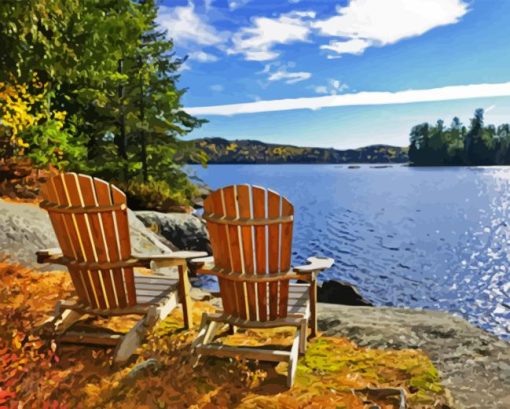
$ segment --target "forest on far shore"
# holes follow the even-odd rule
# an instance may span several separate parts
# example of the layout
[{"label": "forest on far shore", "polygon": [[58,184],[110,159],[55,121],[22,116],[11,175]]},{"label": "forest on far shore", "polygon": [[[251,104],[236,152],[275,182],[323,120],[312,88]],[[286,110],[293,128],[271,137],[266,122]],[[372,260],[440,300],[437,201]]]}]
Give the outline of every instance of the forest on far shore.
[{"label": "forest on far shore", "polygon": [[476,109],[468,127],[463,125],[457,117],[453,118],[451,125],[447,127],[441,119],[434,124],[424,123],[414,126],[410,133],[409,160],[412,165],[419,166],[459,166],[466,165],[470,166],[487,165],[510,165],[510,124],[504,124],[497,126],[484,124],[484,109]]}]

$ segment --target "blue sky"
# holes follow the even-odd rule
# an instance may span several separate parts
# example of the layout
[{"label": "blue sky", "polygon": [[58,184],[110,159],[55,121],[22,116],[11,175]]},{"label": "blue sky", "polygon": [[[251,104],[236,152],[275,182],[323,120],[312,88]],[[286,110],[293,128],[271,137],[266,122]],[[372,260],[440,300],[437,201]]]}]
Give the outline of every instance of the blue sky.
[{"label": "blue sky", "polygon": [[[189,89],[183,100],[186,110],[210,122],[192,133],[190,137],[220,136],[229,139],[256,139],[269,142],[344,148],[357,147],[375,143],[407,145],[409,130],[415,124],[440,118],[449,122],[456,114],[466,123],[476,107],[487,109],[486,120],[491,123],[510,122],[510,27],[506,17],[510,15],[510,1],[504,0],[163,0],[160,5],[158,21],[174,41],[176,54],[190,56],[181,73],[180,85]],[[409,90],[420,91],[410,95]]]}]

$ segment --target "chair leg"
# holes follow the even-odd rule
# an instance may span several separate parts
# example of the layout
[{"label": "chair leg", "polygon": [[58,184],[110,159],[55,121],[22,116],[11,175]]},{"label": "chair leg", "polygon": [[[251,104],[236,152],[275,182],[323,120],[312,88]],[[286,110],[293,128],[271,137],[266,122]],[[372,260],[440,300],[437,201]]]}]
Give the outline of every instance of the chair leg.
[{"label": "chair leg", "polygon": [[192,342],[191,347],[191,348],[192,353],[198,344],[199,345],[202,341],[206,334],[207,330],[208,318],[207,313],[204,312],[202,315],[201,321],[198,333],[194,341]]},{"label": "chair leg", "polygon": [[306,350],[307,342],[307,326],[308,320],[304,319],[301,322],[300,330],[301,330],[300,340],[299,351],[300,354],[304,354]]},{"label": "chair leg", "polygon": [[182,304],[184,324],[186,329],[192,329],[192,311],[191,307],[190,286],[190,282],[189,284],[187,265],[185,263],[178,266],[179,278],[179,284],[178,282],[179,290],[179,297]]},{"label": "chair leg", "polygon": [[206,334],[203,341],[203,345],[205,345],[211,342],[216,334],[218,330],[222,325],[222,322],[212,321],[209,326]]},{"label": "chair leg", "polygon": [[157,308],[153,308],[123,337],[121,342],[117,346],[115,350],[113,364],[116,365],[121,365],[125,363],[142,343],[146,334],[158,321],[158,314],[159,312]]},{"label": "chair leg", "polygon": [[218,329],[222,326],[222,322],[211,321],[205,312],[202,317],[202,320],[199,332],[196,339],[192,344],[191,350],[194,355],[191,362],[192,367],[196,367],[202,355],[195,351],[197,346],[205,345],[211,342],[214,338]]},{"label": "chair leg", "polygon": [[191,365],[194,369],[198,363],[201,355],[195,352],[195,350],[198,345],[202,345],[203,341],[207,334],[209,327],[210,322],[207,313],[203,313],[202,316],[201,322],[197,336],[191,345],[191,351],[193,355],[191,361]]},{"label": "chair leg", "polygon": [[317,281],[314,272],[314,276],[310,284],[310,319],[309,317],[310,322],[311,332],[310,337],[312,338],[317,336]]},{"label": "chair leg", "polygon": [[53,316],[40,325],[36,330],[38,333],[51,336],[61,335],[66,332],[69,328],[81,318],[84,314],[74,310],[68,309],[62,306],[63,302],[62,301],[58,301],[55,307],[55,311]]},{"label": "chair leg", "polygon": [[289,357],[288,368],[287,385],[290,389],[293,385],[297,368],[297,363],[299,354],[299,350],[301,342],[301,338],[307,335],[302,333],[302,327],[298,327],[296,331],[295,337],[292,345]]}]

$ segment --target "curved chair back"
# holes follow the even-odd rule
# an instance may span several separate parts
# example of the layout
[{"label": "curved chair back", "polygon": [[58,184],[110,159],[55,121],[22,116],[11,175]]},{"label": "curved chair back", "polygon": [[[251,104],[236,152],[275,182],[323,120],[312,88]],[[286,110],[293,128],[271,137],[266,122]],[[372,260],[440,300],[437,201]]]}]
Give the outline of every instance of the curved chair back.
[{"label": "curved chair back", "polygon": [[291,258],[293,219],[294,210],[292,204],[278,193],[260,187],[247,185],[227,186],[214,192],[204,201],[204,217],[207,221],[215,264],[218,274],[221,295],[225,313],[244,320],[261,321],[273,320],[287,317],[289,286],[289,279],[285,277],[291,266]]},{"label": "curved chair back", "polygon": [[48,212],[79,299],[84,304],[96,309],[109,309],[136,305],[136,293],[132,267],[124,266],[131,256],[131,247],[125,194],[116,187],[102,180],[85,175],[73,173],[63,173],[49,179],[41,189],[44,200],[41,204]]}]

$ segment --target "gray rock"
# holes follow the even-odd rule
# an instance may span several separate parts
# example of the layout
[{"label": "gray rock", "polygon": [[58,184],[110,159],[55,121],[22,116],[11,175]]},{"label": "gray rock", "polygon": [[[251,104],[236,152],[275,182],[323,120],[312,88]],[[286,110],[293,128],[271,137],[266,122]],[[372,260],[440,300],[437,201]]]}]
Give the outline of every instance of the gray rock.
[{"label": "gray rock", "polygon": [[136,215],[134,211],[128,210],[128,220],[130,227],[130,235],[133,252],[145,254],[158,254],[168,252],[170,250],[174,251],[178,249],[174,244],[163,237],[155,233],[144,225]]},{"label": "gray rock", "polygon": [[452,395],[456,407],[466,409],[510,409],[510,344],[470,324],[463,319],[443,312],[396,308],[364,307],[356,307],[325,304],[319,304],[319,329],[327,335],[338,335],[348,337],[359,345],[374,348],[420,348],[426,353],[441,373],[443,384]]},{"label": "gray rock", "polygon": [[318,287],[317,291],[318,301],[324,303],[358,306],[371,306],[372,304],[368,301],[364,299],[355,286],[343,281],[335,280],[331,280],[329,281],[325,281],[320,285]]},{"label": "gray rock", "polygon": [[[35,254],[37,250],[48,248],[59,247],[50,221],[46,211],[33,204],[8,202],[0,199],[0,259],[6,258],[10,261],[41,270],[47,270],[62,269],[62,266],[37,264]],[[163,243],[156,234],[145,227],[130,210],[128,214],[130,226],[131,243],[133,252],[143,254],[160,254],[172,250]]]},{"label": "gray rock", "polygon": [[202,183],[203,184],[198,184],[197,187],[198,192],[197,196],[192,199],[192,203],[194,208],[199,209],[203,208],[203,202],[212,191],[212,189],[208,186]]},{"label": "gray rock", "polygon": [[191,287],[190,292],[190,297],[195,301],[209,301],[213,299],[213,295],[209,292],[205,291],[200,288],[195,287]]},{"label": "gray rock", "polygon": [[132,368],[126,376],[122,379],[123,386],[132,386],[136,380],[147,374],[151,373],[155,373],[163,366],[156,358],[150,358],[146,360],[139,363]]},{"label": "gray rock", "polygon": [[182,213],[164,213],[153,211],[136,211],[135,214],[143,223],[147,227],[175,245],[179,250],[190,250],[211,252],[208,234],[202,219],[195,215]]}]

